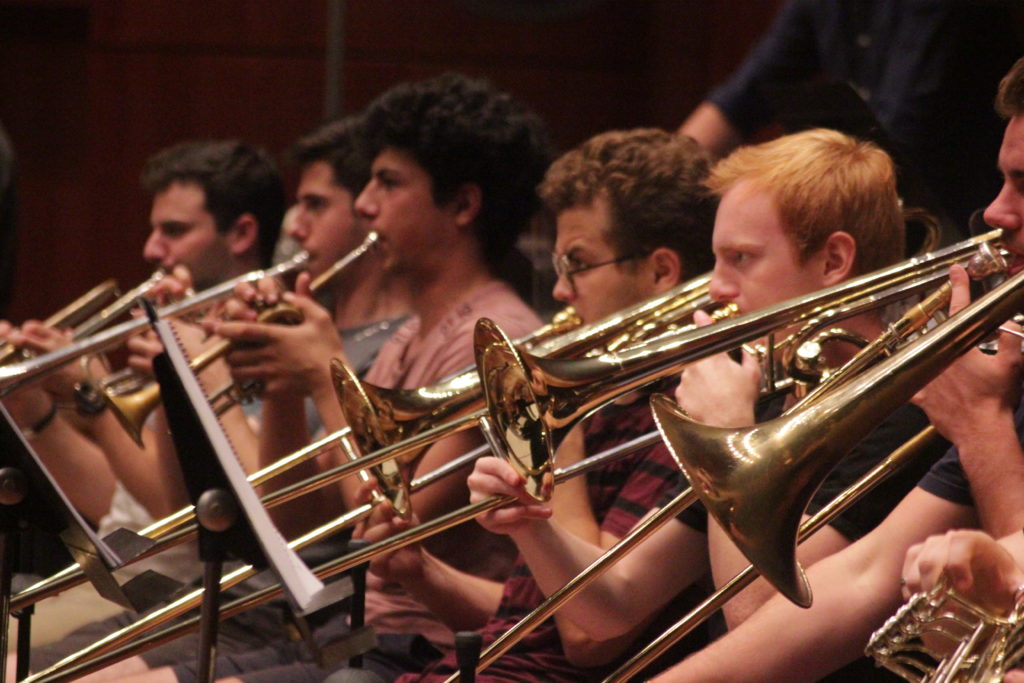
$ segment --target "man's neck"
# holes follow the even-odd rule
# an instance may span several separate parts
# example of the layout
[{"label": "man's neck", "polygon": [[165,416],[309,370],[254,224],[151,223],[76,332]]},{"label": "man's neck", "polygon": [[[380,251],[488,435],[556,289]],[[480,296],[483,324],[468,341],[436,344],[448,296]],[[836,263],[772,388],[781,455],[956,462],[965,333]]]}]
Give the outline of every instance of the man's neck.
[{"label": "man's neck", "polygon": [[453,255],[446,267],[434,269],[427,273],[422,273],[410,283],[412,309],[420,317],[420,334],[424,336],[439,323],[450,306],[467,293],[494,279],[486,265],[478,258]]},{"label": "man's neck", "polygon": [[340,329],[349,329],[359,327],[374,322],[398,317],[409,313],[411,308],[410,298],[406,286],[395,278],[386,276],[379,267],[367,267],[354,270],[349,277],[342,278],[337,284],[333,310],[334,323]]}]

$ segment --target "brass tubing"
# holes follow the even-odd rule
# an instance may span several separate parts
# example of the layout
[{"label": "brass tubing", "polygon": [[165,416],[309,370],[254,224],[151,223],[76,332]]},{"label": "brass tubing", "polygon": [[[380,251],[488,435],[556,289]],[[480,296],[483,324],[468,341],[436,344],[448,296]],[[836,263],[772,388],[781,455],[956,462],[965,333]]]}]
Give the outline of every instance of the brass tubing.
[{"label": "brass tubing", "polygon": [[[759,576],[753,565],[749,565],[721,587],[648,645],[604,679],[604,683],[624,681],[635,675],[665,652],[680,639],[684,637]],[[816,532],[868,493],[876,486],[910,462],[917,454],[939,436],[935,428],[929,425],[923,429],[864,474],[852,485],[802,523],[797,541],[801,542]]]},{"label": "brass tubing", "polygon": [[[22,362],[9,364],[0,368],[0,396],[4,396],[21,386],[44,376],[82,356],[100,352],[116,346],[150,325],[147,318],[138,318],[120,324],[87,337],[67,346]],[[308,253],[302,252],[291,259],[270,269],[253,271],[215,286],[186,299],[161,308],[159,312],[161,317],[172,317],[188,314],[231,295],[239,283],[256,281],[265,277],[277,277],[304,267],[308,259]]]},{"label": "brass tubing", "polygon": [[[157,625],[148,619],[143,626],[131,625],[89,646],[25,680],[34,682],[68,680],[143,650],[142,645],[154,646],[196,629],[199,619],[194,616],[181,623],[141,638],[139,642],[125,642]],[[319,579],[327,579],[370,560],[375,556],[396,550],[475,518],[482,513],[513,501],[515,498],[497,496],[464,507],[317,567],[315,572]],[[638,449],[660,443],[658,432],[653,432],[554,472],[556,484],[594,469],[629,454]],[[244,610],[281,595],[280,585],[274,585],[224,605],[219,618],[225,619]],[[294,541],[290,545],[296,544],[325,529],[335,530],[339,520],[335,521]],[[368,514],[371,505],[367,504],[346,514]],[[173,615],[163,614],[164,621],[178,615]],[[174,609],[181,609],[176,600]]]},{"label": "brass tubing", "polygon": [[[161,541],[146,552],[134,558],[128,564],[151,556],[187,539],[194,530],[194,507],[189,505],[139,531],[140,535]],[[326,436],[250,475],[247,480],[255,486],[268,482],[293,466],[318,456],[335,446],[338,441],[347,437],[350,431],[347,427]],[[20,609],[85,581],[85,577],[76,563],[43,580],[23,590],[12,598],[12,609]],[[269,495],[262,499],[269,506],[275,504]]]},{"label": "brass tubing", "polygon": [[[477,665],[477,672],[481,671],[492,663],[522,638],[531,632],[568,600],[573,597],[636,546],[668,521],[672,519],[698,499],[692,488],[687,487],[666,505],[638,524],[579,574],[559,589],[551,594],[546,600],[493,642],[481,655]],[[458,672],[447,679],[446,683],[452,683],[458,679]]]},{"label": "brass tubing", "polygon": [[[81,323],[83,318],[88,318],[97,308],[102,307],[105,300],[116,295],[117,287],[116,280],[108,279],[90,290],[44,320],[43,324],[47,327],[65,328]],[[19,349],[9,342],[1,342],[0,347],[0,364],[9,362],[13,359],[19,357]]]}]

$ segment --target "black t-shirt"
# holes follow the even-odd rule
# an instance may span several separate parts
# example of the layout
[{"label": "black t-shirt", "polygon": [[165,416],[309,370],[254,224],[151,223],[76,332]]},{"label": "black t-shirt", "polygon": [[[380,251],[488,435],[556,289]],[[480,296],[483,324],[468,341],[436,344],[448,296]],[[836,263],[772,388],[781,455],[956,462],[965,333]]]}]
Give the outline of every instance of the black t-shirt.
[{"label": "black t-shirt", "polygon": [[[960,461],[957,449],[953,447],[928,471],[918,484],[920,488],[940,498],[959,505],[974,506],[974,502],[970,487],[970,483]],[[1015,412],[1015,423],[1019,439],[1024,433],[1024,397]]]},{"label": "black t-shirt", "polygon": [[[883,458],[927,426],[928,422],[923,412],[913,405],[907,404],[894,411],[891,416],[865,437],[834,469],[818,490],[808,507],[808,514],[815,513],[846,489]],[[833,520],[830,524],[852,543],[877,526],[941,456],[948,448],[948,443],[941,441],[930,446],[909,465],[886,480]],[[707,512],[699,503],[683,511],[677,518],[685,524],[703,533],[707,531]],[[772,419],[781,413],[781,400],[758,408],[757,418],[760,423]],[[676,489],[671,494],[678,494],[681,489]]]}]

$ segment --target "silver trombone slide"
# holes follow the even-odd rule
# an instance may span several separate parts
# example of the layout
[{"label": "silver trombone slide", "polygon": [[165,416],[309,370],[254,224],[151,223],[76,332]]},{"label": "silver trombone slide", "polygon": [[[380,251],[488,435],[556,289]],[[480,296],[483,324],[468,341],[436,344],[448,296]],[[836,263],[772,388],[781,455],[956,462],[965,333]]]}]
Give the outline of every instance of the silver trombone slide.
[{"label": "silver trombone slide", "polygon": [[[147,318],[138,318],[115,326],[57,350],[17,363],[10,364],[0,367],[0,397],[4,396],[27,383],[50,373],[83,355],[100,352],[115,347],[131,336],[146,328],[150,324]],[[308,253],[301,252],[290,259],[268,269],[254,271],[211,287],[183,300],[161,308],[158,312],[161,317],[175,317],[190,313],[231,295],[237,285],[244,282],[254,282],[266,277],[278,277],[303,268],[308,261]]]}]

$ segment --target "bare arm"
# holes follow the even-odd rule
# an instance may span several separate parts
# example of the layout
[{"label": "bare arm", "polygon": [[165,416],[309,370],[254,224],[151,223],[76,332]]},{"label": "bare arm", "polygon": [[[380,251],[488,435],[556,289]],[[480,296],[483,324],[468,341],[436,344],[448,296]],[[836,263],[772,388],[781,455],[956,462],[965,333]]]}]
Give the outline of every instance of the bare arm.
[{"label": "bare arm", "polygon": [[[957,447],[963,467],[969,479],[983,529],[995,537],[1002,537],[1024,525],[1024,456],[1015,424],[1014,412],[1019,403],[1021,387],[1020,338],[1001,332],[997,354],[989,356],[975,349],[967,353],[915,397],[914,402],[924,409],[933,425]],[[966,274],[961,267],[953,267],[949,275],[954,288],[950,309],[951,313],[958,311],[970,301]]]},{"label": "bare arm", "polygon": [[[714,520],[710,520],[708,538],[711,566],[716,587],[724,584],[749,565],[748,561],[731,540]],[[734,628],[744,621],[769,599],[776,594],[776,590],[764,579],[759,578],[727,603],[723,609],[728,628]],[[826,526],[798,547],[797,557],[803,567],[808,567],[848,546],[850,541],[832,527]]]},{"label": "bare arm", "polygon": [[805,611],[780,596],[774,597],[736,629],[659,677],[657,681],[814,681],[859,656],[870,632],[892,614],[900,602],[900,571],[907,548],[931,534],[953,527],[970,526],[975,520],[972,510],[943,500],[918,488],[912,491],[878,528],[846,549],[819,562],[809,570],[808,577],[814,590],[813,605]]},{"label": "bare arm", "polygon": [[740,133],[728,120],[717,106],[711,102],[705,101],[696,108],[683,123],[678,130],[678,134],[690,136],[714,157],[722,157],[739,145],[743,141]]},{"label": "bare arm", "polygon": [[[707,570],[705,536],[676,521],[671,521],[563,607],[567,616],[596,640],[608,640],[627,633],[661,607],[676,593],[702,575]],[[539,586],[547,594],[557,590],[603,553],[605,538],[600,545],[583,540],[571,533],[557,520],[552,520],[550,507],[537,504],[523,494],[522,480],[508,465],[494,458],[480,460],[469,480],[473,501],[491,495],[511,495],[519,497],[520,503],[485,515],[480,521],[492,531],[510,534],[525,558]]]}]

